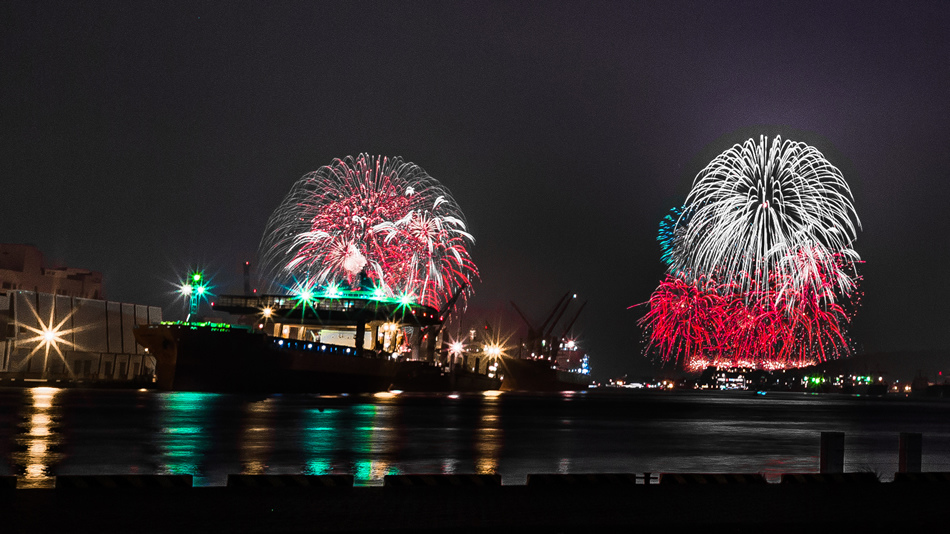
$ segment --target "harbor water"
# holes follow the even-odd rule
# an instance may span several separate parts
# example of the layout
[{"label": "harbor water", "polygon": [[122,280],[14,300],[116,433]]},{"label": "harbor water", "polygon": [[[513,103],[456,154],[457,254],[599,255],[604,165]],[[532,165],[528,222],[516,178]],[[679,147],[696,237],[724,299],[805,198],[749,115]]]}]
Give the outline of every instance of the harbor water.
[{"label": "harbor water", "polygon": [[899,396],[871,397],[822,394],[697,391],[659,391],[603,389],[561,394],[487,393],[450,395],[386,394],[355,396],[276,395],[258,396],[126,390],[31,388],[2,388],[0,400],[0,475],[17,475],[19,488],[52,487],[56,475],[125,474],[192,474],[196,486],[224,486],[229,474],[353,474],[358,485],[379,485],[387,474],[438,473],[493,473],[501,475],[503,484],[524,484],[528,473],[639,473],[688,472],[763,473],[774,482],[784,473],[818,472],[821,431],[845,432],[845,471],[871,471],[887,482],[898,468],[898,441],[901,431],[923,434],[922,471],[950,471],[950,401]]}]

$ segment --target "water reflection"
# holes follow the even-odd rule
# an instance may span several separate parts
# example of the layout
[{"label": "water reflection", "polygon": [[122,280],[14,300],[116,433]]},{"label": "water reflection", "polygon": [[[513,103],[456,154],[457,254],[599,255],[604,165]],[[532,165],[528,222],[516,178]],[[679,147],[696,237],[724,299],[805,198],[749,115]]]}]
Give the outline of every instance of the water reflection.
[{"label": "water reflection", "polygon": [[27,390],[31,403],[24,404],[21,416],[26,423],[22,425],[26,431],[17,437],[17,451],[11,455],[18,474],[22,477],[17,485],[22,488],[32,488],[53,487],[54,466],[60,462],[63,456],[58,450],[62,437],[55,431],[59,425],[60,409],[56,402],[56,396],[62,391],[57,388],[40,387]]},{"label": "water reflection", "polygon": [[303,427],[300,432],[301,440],[300,446],[305,455],[303,474],[310,475],[324,475],[333,473],[333,457],[339,445],[339,427],[341,423],[341,408],[320,406],[305,409],[304,414],[301,420]]},{"label": "water reflection", "polygon": [[356,441],[352,448],[356,456],[353,466],[354,478],[357,484],[368,484],[379,483],[385,475],[399,473],[398,468],[390,466],[389,456],[391,452],[392,438],[396,431],[393,425],[394,413],[398,408],[387,402],[386,404],[362,404],[353,406],[356,425],[353,430]]},{"label": "water reflection", "polygon": [[775,481],[780,473],[816,471],[820,431],[841,429],[847,433],[846,470],[872,469],[886,474],[896,469],[898,431],[925,434],[923,470],[946,471],[950,461],[950,434],[947,430],[950,403],[892,400],[844,402],[834,397],[771,396],[766,400],[711,395],[596,394],[548,395],[491,394],[366,396],[330,397],[275,395],[268,398],[196,393],[127,392],[45,388],[23,389],[0,388],[0,467],[18,476],[20,487],[53,487],[55,474],[120,474],[129,473],[192,474],[196,485],[224,485],[229,473],[352,474],[361,485],[381,484],[384,475],[402,473],[497,473],[508,483],[523,483],[528,473],[724,471],[729,472],[762,472]]},{"label": "water reflection", "polygon": [[160,428],[156,440],[158,452],[158,466],[157,470],[159,474],[192,474],[196,479],[194,484],[199,485],[199,479],[205,475],[202,470],[203,460],[209,448],[213,406],[221,395],[206,393],[182,392],[158,393],[160,412]]},{"label": "water reflection", "polygon": [[357,485],[381,485],[384,475],[400,473],[394,461],[402,431],[398,423],[399,415],[402,409],[395,396],[377,397],[368,402],[346,403],[332,402],[304,408],[300,423],[298,446],[304,454],[304,462],[301,471],[305,474],[319,475],[328,474],[352,474]]},{"label": "water reflection", "polygon": [[241,470],[242,474],[263,474],[267,472],[269,458],[274,445],[274,435],[273,418],[276,402],[273,398],[247,403],[244,408],[245,414],[245,420],[241,434],[239,452],[240,450]]},{"label": "water reflection", "polygon": [[475,435],[475,466],[476,474],[498,474],[498,462],[502,450],[504,433],[501,425],[500,410],[499,405],[500,401],[498,395],[485,395],[482,400],[479,412],[479,418]]}]

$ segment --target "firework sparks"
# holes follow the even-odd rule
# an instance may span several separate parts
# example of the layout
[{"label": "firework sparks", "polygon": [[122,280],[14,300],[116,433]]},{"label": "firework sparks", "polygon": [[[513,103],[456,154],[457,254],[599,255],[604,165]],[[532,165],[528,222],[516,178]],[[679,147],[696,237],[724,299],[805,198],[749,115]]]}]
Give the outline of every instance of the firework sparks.
[{"label": "firework sparks", "polygon": [[771,143],[763,136],[758,143],[751,139],[722,153],[699,173],[683,207],[674,209],[660,223],[658,239],[669,274],[648,301],[650,309],[640,321],[647,334],[647,351],[655,350],[663,361],[679,363],[690,369],[703,364],[740,366],[770,369],[801,366],[849,354],[850,348],[845,332],[860,298],[856,266],[861,260],[852,246],[860,226],[849,189],[840,172],[813,147],[777,137]]},{"label": "firework sparks", "polygon": [[[722,281],[742,281],[746,290],[750,282],[761,284],[776,273],[797,279],[796,266],[782,259],[813,247],[820,247],[833,252],[849,250],[860,226],[852,201],[851,192],[840,171],[828,162],[818,150],[802,143],[776,138],[770,142],[763,136],[758,143],[751,139],[726,151],[717,157],[698,174],[684,206],[684,212],[690,213],[688,220],[680,216],[678,224],[685,224],[685,235],[682,239],[681,269],[694,273],[714,273]],[[819,258],[825,262],[824,269],[831,272],[835,265],[832,253]],[[846,289],[847,283],[843,281],[841,289]],[[856,261],[856,254],[848,257]]]},{"label": "firework sparks", "polygon": [[420,303],[440,308],[459,289],[469,290],[479,273],[467,250],[475,240],[467,230],[463,214],[447,189],[416,165],[397,158],[375,157],[366,154],[337,160],[301,178],[269,219],[260,249],[262,271],[275,288],[302,283],[311,287],[338,286],[356,288],[365,275],[385,296],[415,295]]}]

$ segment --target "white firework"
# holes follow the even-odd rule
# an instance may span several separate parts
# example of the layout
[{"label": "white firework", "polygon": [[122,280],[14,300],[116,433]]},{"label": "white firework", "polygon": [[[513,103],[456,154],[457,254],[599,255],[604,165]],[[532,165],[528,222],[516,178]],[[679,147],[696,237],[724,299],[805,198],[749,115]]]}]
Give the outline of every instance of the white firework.
[{"label": "white firework", "polygon": [[818,271],[831,276],[840,291],[847,294],[855,285],[845,271],[860,259],[850,246],[856,239],[860,223],[853,205],[853,196],[840,171],[826,160],[819,150],[803,143],[775,138],[771,142],[763,135],[757,143],[752,139],[732,147],[715,158],[696,177],[683,209],[689,216],[687,221],[680,219],[686,230],[680,229],[671,270],[689,273],[711,274],[720,281],[735,284],[740,291],[763,286],[776,277],[793,283],[796,289],[812,280]]}]

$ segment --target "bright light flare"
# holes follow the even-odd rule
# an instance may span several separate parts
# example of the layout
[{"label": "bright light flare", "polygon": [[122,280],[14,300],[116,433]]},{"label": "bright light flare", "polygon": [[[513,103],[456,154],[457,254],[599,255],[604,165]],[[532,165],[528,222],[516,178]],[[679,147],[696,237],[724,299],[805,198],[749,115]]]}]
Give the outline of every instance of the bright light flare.
[{"label": "bright light flare", "polygon": [[[30,358],[42,352],[44,360],[44,369],[51,352],[55,353],[62,362],[66,364],[65,349],[79,349],[77,345],[68,339],[74,334],[86,330],[85,326],[70,328],[65,327],[71,320],[75,310],[71,310],[60,322],[55,322],[54,307],[50,307],[49,320],[43,320],[31,302],[29,308],[37,323],[36,327],[23,323],[18,323],[19,327],[35,335],[20,341],[24,343],[36,343],[28,356]],[[70,372],[67,365],[67,371]]]}]

